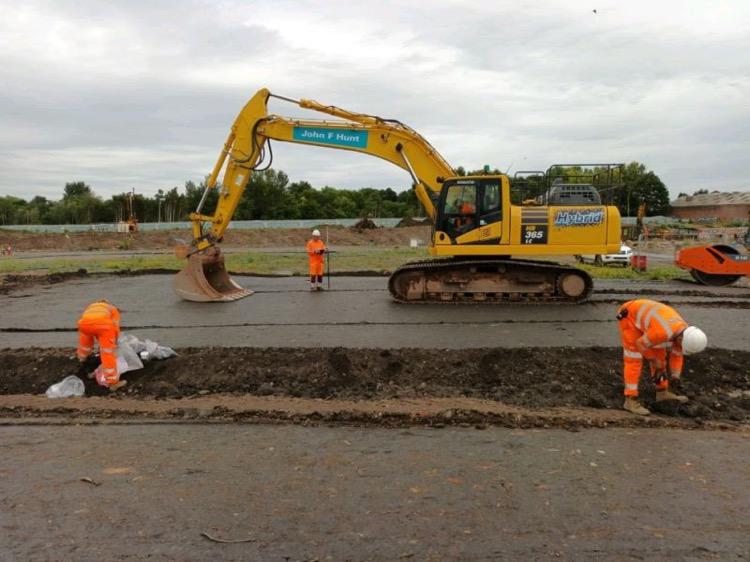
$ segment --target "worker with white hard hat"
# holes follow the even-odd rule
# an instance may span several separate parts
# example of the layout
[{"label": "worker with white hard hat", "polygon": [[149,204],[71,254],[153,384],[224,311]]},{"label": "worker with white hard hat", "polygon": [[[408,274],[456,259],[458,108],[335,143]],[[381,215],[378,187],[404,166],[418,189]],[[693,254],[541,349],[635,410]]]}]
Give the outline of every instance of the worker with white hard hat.
[{"label": "worker with white hard hat", "polygon": [[327,250],[325,243],[321,239],[321,235],[320,230],[316,229],[312,231],[312,238],[306,243],[306,251],[309,257],[310,291],[319,291],[323,290],[323,286],[324,256]]},{"label": "worker with white hard hat", "polygon": [[624,409],[638,415],[648,415],[650,411],[638,402],[638,385],[644,357],[649,363],[650,369],[656,388],[656,401],[676,401],[682,403],[689,401],[687,397],[669,391],[669,381],[679,381],[684,363],[683,356],[701,352],[707,347],[707,338],[704,332],[695,326],[689,326],[676,310],[669,306],[649,299],[638,299],[627,302],[620,307],[617,315],[623,348],[624,364],[625,400]]}]

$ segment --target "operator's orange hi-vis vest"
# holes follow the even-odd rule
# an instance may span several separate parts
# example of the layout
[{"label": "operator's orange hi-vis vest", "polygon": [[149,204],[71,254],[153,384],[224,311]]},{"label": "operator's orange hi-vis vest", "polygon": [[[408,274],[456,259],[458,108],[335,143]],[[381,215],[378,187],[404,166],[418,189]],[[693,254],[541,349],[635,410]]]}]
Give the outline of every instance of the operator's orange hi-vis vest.
[{"label": "operator's orange hi-vis vest", "polygon": [[94,346],[94,340],[98,340],[102,371],[107,384],[116,384],[119,380],[116,362],[117,339],[120,331],[120,312],[115,306],[103,301],[91,303],[86,309],[78,321],[79,341],[77,352],[79,358],[84,359],[93,353]]},{"label": "operator's orange hi-vis vest", "polygon": [[470,203],[465,202],[460,206],[459,212],[461,216],[457,218],[455,223],[457,227],[460,227],[472,224],[474,215],[476,211],[475,206]]},{"label": "operator's orange hi-vis vest", "polygon": [[[625,391],[625,396],[638,396],[638,380],[639,382],[643,359],[667,364],[667,351],[670,350],[668,365],[670,374],[674,377],[680,377],[683,365],[683,355],[681,346],[671,340],[689,326],[676,311],[671,307],[650,299],[638,299],[624,303],[618,310],[619,325],[623,348]],[[658,390],[667,390],[669,381],[664,378],[655,382]],[[652,371],[652,376],[659,374]]]},{"label": "operator's orange hi-vis vest", "polygon": [[310,239],[306,245],[306,251],[309,257],[309,274],[312,276],[322,276],[324,268],[324,255],[322,251],[326,250],[326,245],[321,239]]}]

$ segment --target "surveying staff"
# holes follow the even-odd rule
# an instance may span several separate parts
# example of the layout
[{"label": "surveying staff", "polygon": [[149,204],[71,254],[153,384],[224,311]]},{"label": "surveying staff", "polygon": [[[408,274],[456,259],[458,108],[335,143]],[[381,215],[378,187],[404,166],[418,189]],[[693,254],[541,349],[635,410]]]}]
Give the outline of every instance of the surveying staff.
[{"label": "surveying staff", "polygon": [[106,300],[99,300],[87,306],[78,322],[79,340],[77,355],[79,361],[84,362],[93,352],[95,339],[98,342],[101,364],[95,371],[97,383],[113,390],[125,384],[125,380],[120,382],[116,359],[117,341],[120,331],[120,313],[118,309]]},{"label": "surveying staff", "polygon": [[[624,409],[638,415],[648,415],[649,411],[638,402],[638,384],[641,372],[643,359],[648,359],[651,375],[655,381],[657,402],[672,400],[687,402],[687,397],[669,392],[669,380],[676,381],[680,379],[683,366],[683,356],[701,352],[706,348],[707,338],[704,332],[697,327],[689,326],[677,312],[671,307],[655,301],[646,299],[637,299],[625,303],[618,310],[617,318],[623,347],[625,394]],[[667,377],[667,366],[670,372]]]},{"label": "surveying staff", "polygon": [[318,290],[319,291],[323,290],[322,284],[323,282],[324,260],[324,256],[327,250],[325,243],[321,239],[321,235],[319,229],[312,230],[312,238],[306,243],[306,251],[309,257],[310,289],[312,291]]}]

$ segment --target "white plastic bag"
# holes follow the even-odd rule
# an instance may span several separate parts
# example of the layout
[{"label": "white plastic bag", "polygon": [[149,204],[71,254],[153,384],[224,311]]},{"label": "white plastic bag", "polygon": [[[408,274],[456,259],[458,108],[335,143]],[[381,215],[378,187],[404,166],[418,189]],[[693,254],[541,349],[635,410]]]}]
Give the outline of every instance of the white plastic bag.
[{"label": "white plastic bag", "polygon": [[118,339],[118,345],[125,343],[131,347],[134,352],[139,353],[145,350],[142,342],[136,337],[131,334],[121,333]]},{"label": "white plastic bag", "polygon": [[72,375],[65,378],[60,382],[52,385],[46,390],[46,396],[49,398],[58,398],[77,397],[84,396],[85,388],[83,381],[76,376]]},{"label": "white plastic bag", "polygon": [[171,347],[162,346],[155,342],[149,339],[142,340],[131,334],[122,334],[117,342],[123,342],[130,346],[134,352],[145,359],[154,359],[161,360],[178,355]]},{"label": "white plastic bag", "polygon": [[161,360],[166,359],[170,357],[177,356],[177,353],[170,347],[158,345],[150,340],[146,340],[146,344],[153,344],[155,347],[153,351],[147,350],[149,352],[149,356],[154,359]]},{"label": "white plastic bag", "polygon": [[129,371],[141,369],[143,368],[143,364],[138,354],[129,344],[127,340],[120,338],[118,341],[118,345],[116,354],[117,360],[117,371],[119,375],[121,375]]}]

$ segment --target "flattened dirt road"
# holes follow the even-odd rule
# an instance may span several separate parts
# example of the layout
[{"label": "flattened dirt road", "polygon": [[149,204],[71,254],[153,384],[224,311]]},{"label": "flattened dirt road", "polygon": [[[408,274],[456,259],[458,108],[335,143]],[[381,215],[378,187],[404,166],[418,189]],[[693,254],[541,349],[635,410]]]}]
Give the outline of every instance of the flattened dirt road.
[{"label": "flattened dirt road", "polygon": [[[746,559],[750,553],[750,451],[747,434],[669,430],[588,430],[577,433],[555,430],[376,429],[275,426],[161,424],[45,427],[0,426],[0,482],[0,553],[11,560],[341,560],[364,561],[428,560],[586,560],[590,559],[701,560]],[[210,541],[202,533],[218,539],[251,541],[228,545]]]},{"label": "flattened dirt road", "polygon": [[645,294],[675,304],[687,320],[702,327],[709,334],[710,342],[719,342],[724,349],[750,350],[746,326],[750,304],[750,294],[743,288],[709,289],[686,283],[598,281],[593,301],[582,305],[410,306],[393,303],[387,291],[385,278],[333,277],[331,292],[310,295],[304,278],[276,278],[236,277],[237,282],[258,291],[252,297],[226,304],[181,302],[172,292],[170,275],[148,275],[130,277],[112,276],[73,279],[61,283],[20,288],[0,297],[0,347],[58,347],[75,345],[75,322],[84,306],[95,298],[108,298],[122,309],[125,329],[174,347],[209,346],[258,347],[313,347],[444,348],[598,346],[613,347],[619,345],[614,313],[616,303]]}]

